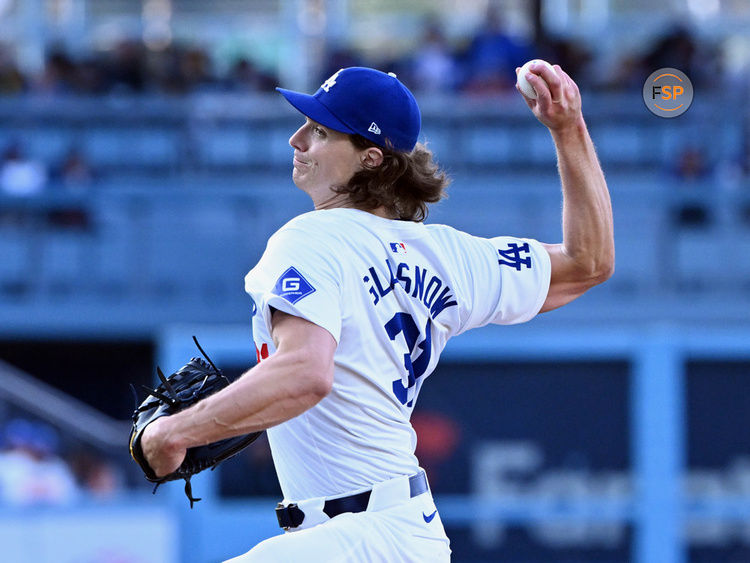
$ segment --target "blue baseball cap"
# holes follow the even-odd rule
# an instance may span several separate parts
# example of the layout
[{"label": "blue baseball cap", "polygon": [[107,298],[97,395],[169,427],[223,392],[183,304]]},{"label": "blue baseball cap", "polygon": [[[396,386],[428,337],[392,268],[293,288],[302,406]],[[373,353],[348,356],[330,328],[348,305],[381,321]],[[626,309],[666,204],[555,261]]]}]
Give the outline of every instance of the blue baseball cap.
[{"label": "blue baseball cap", "polygon": [[340,70],[327,79],[313,95],[301,93],[281,88],[276,88],[288,102],[304,115],[326,127],[340,132],[359,135],[372,141],[379,146],[385,148],[390,144],[396,151],[411,152],[417,142],[421,127],[421,114],[414,96],[397,78],[395,74],[364,67],[348,67]]}]

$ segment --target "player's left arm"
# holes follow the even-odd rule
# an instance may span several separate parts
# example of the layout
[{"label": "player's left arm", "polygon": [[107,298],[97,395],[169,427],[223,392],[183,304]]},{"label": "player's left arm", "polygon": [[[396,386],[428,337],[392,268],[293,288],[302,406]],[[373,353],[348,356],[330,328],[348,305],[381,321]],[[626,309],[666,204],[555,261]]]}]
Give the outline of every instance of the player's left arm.
[{"label": "player's left arm", "polygon": [[607,184],[581,111],[581,97],[577,85],[558,65],[554,65],[555,73],[541,64],[526,77],[538,94],[537,100],[524,98],[535,116],[550,130],[556,149],[563,196],[563,243],[544,245],[551,259],[551,275],[549,292],[540,312],[546,312],[571,302],[592,287],[605,281],[613,274],[615,258],[612,209]]},{"label": "player's left arm", "polygon": [[144,430],[141,444],[149,464],[158,476],[167,474],[179,467],[188,448],[210,443],[230,437],[266,429],[302,414],[328,395],[332,389],[336,340],[327,330],[304,319],[278,311],[273,312],[272,336],[276,347],[276,352],[246,372],[233,383],[189,408],[174,415],[157,419]]}]

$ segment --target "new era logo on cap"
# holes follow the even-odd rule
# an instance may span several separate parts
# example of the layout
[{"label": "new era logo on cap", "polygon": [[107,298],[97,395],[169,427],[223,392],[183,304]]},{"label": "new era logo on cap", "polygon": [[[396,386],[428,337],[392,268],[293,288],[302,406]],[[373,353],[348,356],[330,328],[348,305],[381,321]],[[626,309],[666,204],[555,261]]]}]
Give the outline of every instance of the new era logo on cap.
[{"label": "new era logo on cap", "polygon": [[398,79],[393,73],[386,73],[367,67],[348,67],[340,70],[325,81],[314,95],[310,95],[280,88],[276,88],[295,108],[310,119],[334,130],[364,137],[384,148],[391,147],[397,151],[410,152],[416,144],[421,128],[421,115],[414,96]]}]

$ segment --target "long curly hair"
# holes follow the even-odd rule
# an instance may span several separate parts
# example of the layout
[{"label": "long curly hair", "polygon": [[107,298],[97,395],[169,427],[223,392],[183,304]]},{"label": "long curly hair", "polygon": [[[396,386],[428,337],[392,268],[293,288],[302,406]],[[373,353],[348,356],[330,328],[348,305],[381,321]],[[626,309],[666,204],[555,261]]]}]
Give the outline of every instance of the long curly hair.
[{"label": "long curly hair", "polygon": [[366,210],[372,210],[383,206],[391,216],[403,220],[418,222],[423,221],[428,215],[427,204],[437,202],[446,196],[445,190],[450,182],[448,175],[433,159],[433,154],[424,144],[418,143],[410,153],[403,152],[381,147],[359,135],[350,135],[351,142],[358,149],[363,150],[375,146],[382,150],[384,158],[380,165],[363,169],[355,173],[346,185],[334,188],[335,193],[346,194],[354,207]]}]

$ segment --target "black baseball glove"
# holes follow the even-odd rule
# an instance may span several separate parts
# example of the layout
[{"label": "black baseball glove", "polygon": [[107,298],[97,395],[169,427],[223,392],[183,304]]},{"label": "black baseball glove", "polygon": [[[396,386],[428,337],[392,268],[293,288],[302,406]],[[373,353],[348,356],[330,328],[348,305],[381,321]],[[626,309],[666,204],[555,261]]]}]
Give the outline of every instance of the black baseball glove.
[{"label": "black baseball glove", "polygon": [[177,470],[165,476],[157,477],[145,458],[141,446],[141,437],[146,426],[160,417],[178,413],[230,384],[229,380],[213,363],[193,337],[198,348],[207,361],[194,357],[185,365],[167,377],[157,366],[157,374],[162,383],[154,389],[146,388],[149,394],[133,413],[133,423],[129,440],[130,454],[143,471],[147,480],[156,483],[154,491],[164,482],[181,479],[185,480],[185,493],[189,500],[192,509],[194,502],[202,499],[192,497],[191,476],[209,468],[213,469],[221,462],[236,454],[257,439],[261,432],[256,432],[222,440],[205,445],[188,449],[184,460]]}]

